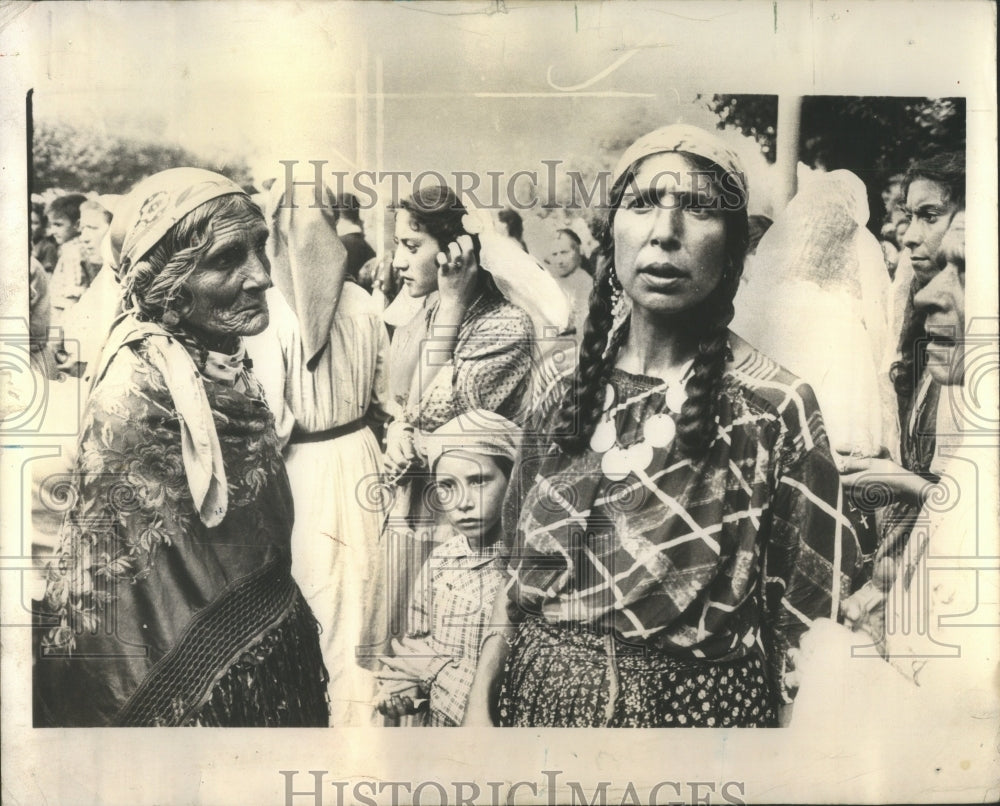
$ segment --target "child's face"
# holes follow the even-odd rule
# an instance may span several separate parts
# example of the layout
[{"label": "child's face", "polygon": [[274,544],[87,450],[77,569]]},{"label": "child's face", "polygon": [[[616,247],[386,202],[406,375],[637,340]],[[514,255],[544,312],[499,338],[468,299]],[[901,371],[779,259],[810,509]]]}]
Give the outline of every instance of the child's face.
[{"label": "child's face", "polygon": [[482,545],[484,539],[492,533],[500,521],[503,501],[507,485],[507,478],[492,457],[452,450],[441,457],[435,467],[435,481],[440,505],[451,525],[470,540],[473,546]]},{"label": "child's face", "polygon": [[49,222],[49,227],[50,233],[60,246],[78,235],[78,224],[61,215],[54,215]]}]

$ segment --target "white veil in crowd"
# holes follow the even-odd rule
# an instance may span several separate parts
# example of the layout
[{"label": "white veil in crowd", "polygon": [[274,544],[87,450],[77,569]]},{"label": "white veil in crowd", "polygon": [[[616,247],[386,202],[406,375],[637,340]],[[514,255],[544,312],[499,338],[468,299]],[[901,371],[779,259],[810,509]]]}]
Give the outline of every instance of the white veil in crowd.
[{"label": "white veil in crowd", "polygon": [[851,171],[839,170],[828,173],[815,173],[805,178],[800,190],[759,243],[753,265],[737,295],[732,329],[767,355],[810,384],[817,395],[832,445],[866,457],[876,455],[882,446],[893,446],[899,440],[895,399],[884,362],[892,339],[888,319],[890,281],[878,241],[865,227],[869,214],[865,185]]}]

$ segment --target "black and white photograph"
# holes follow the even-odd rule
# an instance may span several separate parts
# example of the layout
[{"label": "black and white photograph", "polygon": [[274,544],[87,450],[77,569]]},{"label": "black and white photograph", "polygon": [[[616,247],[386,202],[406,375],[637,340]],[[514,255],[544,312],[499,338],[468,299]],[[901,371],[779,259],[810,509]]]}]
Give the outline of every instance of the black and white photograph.
[{"label": "black and white photograph", "polygon": [[997,234],[996,5],[982,0],[853,2],[770,0],[141,2],[13,2],[0,6],[3,277],[0,283],[0,474],[3,802],[70,804],[601,804],[993,802],[1000,798],[1000,364]]}]

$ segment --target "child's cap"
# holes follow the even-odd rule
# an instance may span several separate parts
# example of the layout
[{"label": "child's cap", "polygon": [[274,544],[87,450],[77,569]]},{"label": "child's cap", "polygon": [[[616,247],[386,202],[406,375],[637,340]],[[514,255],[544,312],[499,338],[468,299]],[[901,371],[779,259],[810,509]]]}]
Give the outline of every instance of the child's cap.
[{"label": "child's cap", "polygon": [[505,458],[514,461],[522,433],[520,427],[498,414],[480,408],[462,414],[445,423],[432,433],[423,436],[421,447],[427,458],[427,466],[433,470],[438,460],[446,453],[454,451],[463,451],[474,454]]}]

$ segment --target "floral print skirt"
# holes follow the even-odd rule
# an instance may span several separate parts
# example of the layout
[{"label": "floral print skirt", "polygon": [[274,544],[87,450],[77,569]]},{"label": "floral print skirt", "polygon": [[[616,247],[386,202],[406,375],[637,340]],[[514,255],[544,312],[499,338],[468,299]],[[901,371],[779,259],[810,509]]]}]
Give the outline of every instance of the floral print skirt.
[{"label": "floral print skirt", "polygon": [[579,625],[557,625],[530,618],[521,624],[506,666],[499,704],[500,725],[512,727],[768,727],[777,725],[775,698],[768,680],[764,658],[759,653],[726,662],[679,658],[628,646]]}]

